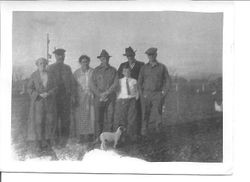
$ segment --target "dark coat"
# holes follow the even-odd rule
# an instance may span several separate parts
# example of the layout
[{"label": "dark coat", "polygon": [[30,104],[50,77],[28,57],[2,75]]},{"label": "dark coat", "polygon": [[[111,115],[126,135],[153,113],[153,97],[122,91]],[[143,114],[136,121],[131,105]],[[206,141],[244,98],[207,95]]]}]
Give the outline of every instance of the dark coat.
[{"label": "dark coat", "polygon": [[75,96],[76,90],[75,91],[76,83],[74,82],[74,78],[72,73],[71,68],[69,65],[63,64],[53,63],[55,64],[51,64],[48,68],[48,72],[49,72],[54,75],[57,85],[60,84],[60,66],[62,67],[61,74],[63,83],[65,87],[65,89],[66,95],[71,96]]},{"label": "dark coat", "polygon": [[[27,140],[37,140],[52,139],[54,136],[55,125],[56,111],[56,104],[55,95],[57,90],[56,83],[54,77],[50,74],[48,72],[48,79],[46,87],[43,86],[39,71],[35,71],[31,76],[28,83],[27,88],[27,90],[31,98],[30,110],[29,114],[28,123],[27,130],[28,128],[27,135]],[[46,98],[42,98],[39,94],[46,92],[49,94]]]},{"label": "dark coat", "polygon": [[[145,64],[144,63],[136,60],[135,63],[134,67],[131,69],[131,77],[137,80],[138,80],[139,75],[141,67]],[[126,67],[127,67],[129,66],[129,62],[128,61],[123,63],[119,66],[118,73],[118,75],[119,79],[125,76],[123,74],[122,71],[123,73],[123,68]]]}]

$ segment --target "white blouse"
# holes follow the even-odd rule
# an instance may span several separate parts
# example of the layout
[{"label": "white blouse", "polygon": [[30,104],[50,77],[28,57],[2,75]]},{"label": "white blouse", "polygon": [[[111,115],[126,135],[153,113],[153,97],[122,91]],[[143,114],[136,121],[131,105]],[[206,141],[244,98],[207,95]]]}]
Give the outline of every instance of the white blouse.
[{"label": "white blouse", "polygon": [[45,73],[40,73],[41,80],[44,87],[48,86],[47,85],[48,80],[48,76],[47,72],[43,72]]},{"label": "white blouse", "polygon": [[74,73],[75,78],[77,81],[82,91],[90,91],[90,87],[89,85],[90,79],[92,75],[93,69],[89,68],[86,72],[84,72],[80,69],[76,70],[75,75]]}]

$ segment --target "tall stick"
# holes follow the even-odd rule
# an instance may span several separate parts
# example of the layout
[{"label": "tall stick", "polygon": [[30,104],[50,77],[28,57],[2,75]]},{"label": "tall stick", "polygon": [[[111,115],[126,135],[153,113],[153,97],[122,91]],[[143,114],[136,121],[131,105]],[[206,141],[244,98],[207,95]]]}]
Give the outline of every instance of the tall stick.
[{"label": "tall stick", "polygon": [[49,45],[50,41],[49,38],[49,34],[47,32],[47,61],[48,59],[48,62],[51,57],[51,55],[49,53]]}]

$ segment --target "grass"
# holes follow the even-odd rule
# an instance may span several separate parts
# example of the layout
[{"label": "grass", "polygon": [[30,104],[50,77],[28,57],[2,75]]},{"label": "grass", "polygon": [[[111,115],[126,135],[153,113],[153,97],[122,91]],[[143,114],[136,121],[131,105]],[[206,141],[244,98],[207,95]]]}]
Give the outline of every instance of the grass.
[{"label": "grass", "polygon": [[[117,153],[122,155],[135,157],[154,162],[172,162],[176,161],[189,162],[222,162],[223,158],[223,139],[222,141],[223,122],[222,113],[215,113],[213,106],[213,99],[210,93],[204,93],[198,94],[190,93],[184,92],[171,92],[166,99],[166,108],[163,113],[164,123],[161,134],[154,136],[149,136],[147,140],[141,140],[136,143],[124,145],[117,149]],[[39,156],[32,149],[25,145],[25,141],[27,122],[29,110],[29,97],[25,95],[23,96],[16,96],[12,98],[12,141],[18,160],[25,160],[28,158],[35,158]],[[54,149],[54,153],[59,160],[78,160],[82,158],[86,150],[85,145],[79,145],[74,140],[64,148],[59,150]]]}]

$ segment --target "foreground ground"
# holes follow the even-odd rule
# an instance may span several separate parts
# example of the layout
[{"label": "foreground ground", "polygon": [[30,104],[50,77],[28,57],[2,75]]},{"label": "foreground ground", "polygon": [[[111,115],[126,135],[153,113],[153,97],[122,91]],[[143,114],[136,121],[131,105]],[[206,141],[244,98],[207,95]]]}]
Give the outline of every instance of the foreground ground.
[{"label": "foreground ground", "polygon": [[[209,95],[188,96],[184,95],[182,97],[178,97],[178,104],[180,105],[177,113],[176,108],[176,97],[169,97],[169,106],[167,105],[168,110],[164,112],[165,124],[161,134],[155,138],[155,136],[149,136],[147,140],[142,139],[135,143],[121,146],[115,151],[122,156],[129,156],[139,158],[148,161],[155,161],[159,162],[170,161],[208,162],[220,162],[224,159],[222,155],[223,151],[222,135],[223,125],[222,113],[213,112],[213,103]],[[26,133],[26,123],[28,114],[29,102],[28,97],[14,97],[12,101],[12,141],[16,156],[18,160],[23,160],[41,158],[49,160],[82,160],[87,151],[99,147],[98,144],[94,146],[85,144],[81,145],[74,140],[70,140],[66,147],[59,149],[54,147],[52,152],[43,154],[37,153],[27,146],[24,141]]]}]

